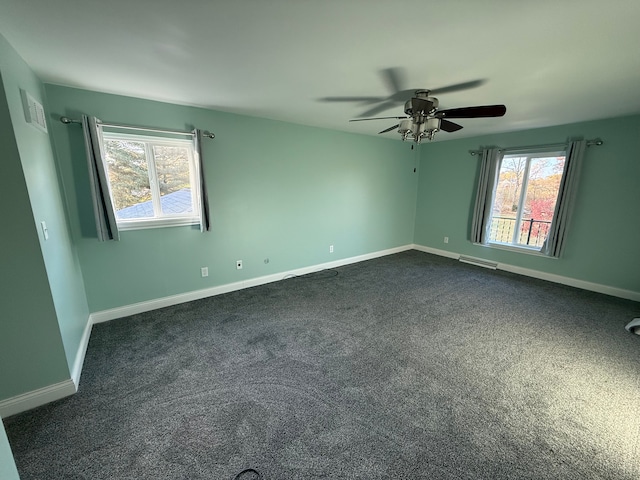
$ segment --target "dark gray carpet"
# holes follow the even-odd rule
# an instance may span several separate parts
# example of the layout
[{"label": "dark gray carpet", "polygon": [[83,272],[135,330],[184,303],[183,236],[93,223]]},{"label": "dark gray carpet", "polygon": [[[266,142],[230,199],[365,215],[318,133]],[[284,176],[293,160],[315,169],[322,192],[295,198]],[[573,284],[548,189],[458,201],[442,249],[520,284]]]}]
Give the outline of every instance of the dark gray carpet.
[{"label": "dark gray carpet", "polygon": [[74,396],[4,420],[22,479],[231,479],[242,470],[253,467],[266,479],[640,479],[640,337],[624,331],[624,325],[640,312],[640,304],[501,272],[495,272],[416,251],[412,251],[96,325],[91,337],[79,392]]}]

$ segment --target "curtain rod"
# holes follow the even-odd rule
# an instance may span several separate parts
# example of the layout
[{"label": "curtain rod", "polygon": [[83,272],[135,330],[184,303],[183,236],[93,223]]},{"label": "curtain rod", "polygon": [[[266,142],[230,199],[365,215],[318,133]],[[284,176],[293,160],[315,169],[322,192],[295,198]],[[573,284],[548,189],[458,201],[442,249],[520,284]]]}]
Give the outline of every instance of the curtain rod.
[{"label": "curtain rod", "polygon": [[[135,126],[123,124],[109,123],[100,122],[99,124],[103,126],[124,129],[128,129],[142,131],[147,131],[151,132],[172,134],[187,135],[193,136],[192,132],[183,131],[167,129],[163,129],[144,127]],[[60,121],[65,124],[72,124],[70,123],[82,124],[82,122],[78,120],[74,120],[64,116],[60,117]],[[202,132],[203,136],[211,139],[215,138],[215,134],[206,130]]]},{"label": "curtain rod", "polygon": [[[499,150],[500,152],[509,151],[526,150],[530,150],[538,148],[542,149],[560,147],[566,147],[568,142],[564,143],[541,145],[537,145],[520,147],[508,148],[500,148]],[[598,146],[603,145],[604,141],[599,138],[596,138],[592,140],[587,140],[586,145],[587,147],[594,146]],[[469,153],[473,156],[481,154],[483,150],[469,150]]]}]

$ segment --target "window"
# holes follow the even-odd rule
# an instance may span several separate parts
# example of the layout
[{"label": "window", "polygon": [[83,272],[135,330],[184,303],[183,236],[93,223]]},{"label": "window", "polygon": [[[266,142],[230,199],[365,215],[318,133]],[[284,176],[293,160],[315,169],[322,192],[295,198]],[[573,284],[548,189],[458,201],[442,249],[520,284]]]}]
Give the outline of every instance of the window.
[{"label": "window", "polygon": [[[502,150],[497,147],[487,147],[480,150],[480,161],[476,196],[470,227],[470,239],[474,244],[496,246],[542,254],[554,258],[560,258],[567,242],[573,208],[576,203],[581,167],[588,141],[579,139],[568,141],[565,145]],[[590,144],[598,144],[596,139]]]},{"label": "window", "polygon": [[507,245],[520,248],[540,251],[549,233],[552,223],[565,166],[566,150],[523,152],[504,155],[498,165],[496,182],[493,190],[487,242],[490,244]]},{"label": "window", "polygon": [[194,146],[192,138],[173,138],[162,136],[148,136],[108,131],[102,129],[102,145],[104,162],[109,184],[109,190],[118,228],[122,230],[154,227],[196,224],[200,223],[199,194],[199,185],[197,168],[194,158]]}]

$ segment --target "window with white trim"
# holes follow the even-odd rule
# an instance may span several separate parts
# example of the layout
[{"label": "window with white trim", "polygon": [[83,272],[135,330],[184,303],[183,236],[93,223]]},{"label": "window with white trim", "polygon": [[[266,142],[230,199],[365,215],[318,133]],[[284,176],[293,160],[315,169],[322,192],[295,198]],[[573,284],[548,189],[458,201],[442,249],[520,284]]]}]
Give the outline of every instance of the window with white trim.
[{"label": "window with white trim", "polygon": [[110,194],[114,209],[118,228],[122,230],[169,226],[200,224],[199,196],[199,174],[195,160],[193,138],[173,138],[169,136],[142,135],[102,130],[102,146],[104,162],[108,177]]},{"label": "window with white trim", "polygon": [[491,212],[487,239],[489,244],[509,246],[529,250],[540,251],[548,235],[553,219],[565,165],[566,150],[554,151],[526,151],[504,155],[501,159],[496,173],[497,177],[492,196]]}]

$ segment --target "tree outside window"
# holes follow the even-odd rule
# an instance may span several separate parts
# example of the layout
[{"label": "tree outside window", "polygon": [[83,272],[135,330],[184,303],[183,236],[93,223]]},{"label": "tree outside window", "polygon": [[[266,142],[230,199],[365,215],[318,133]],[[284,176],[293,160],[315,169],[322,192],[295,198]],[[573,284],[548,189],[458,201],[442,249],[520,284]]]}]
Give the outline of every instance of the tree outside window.
[{"label": "tree outside window", "polygon": [[496,186],[493,193],[492,214],[489,233],[489,242],[531,248],[540,249],[546,240],[553,217],[565,163],[565,151],[556,152],[529,152],[504,156],[500,164]]},{"label": "tree outside window", "polygon": [[111,195],[119,228],[141,228],[156,226],[198,223],[196,204],[197,192],[196,172],[192,140],[156,137],[108,132],[103,132],[102,142],[104,151],[104,160],[108,176]]}]

